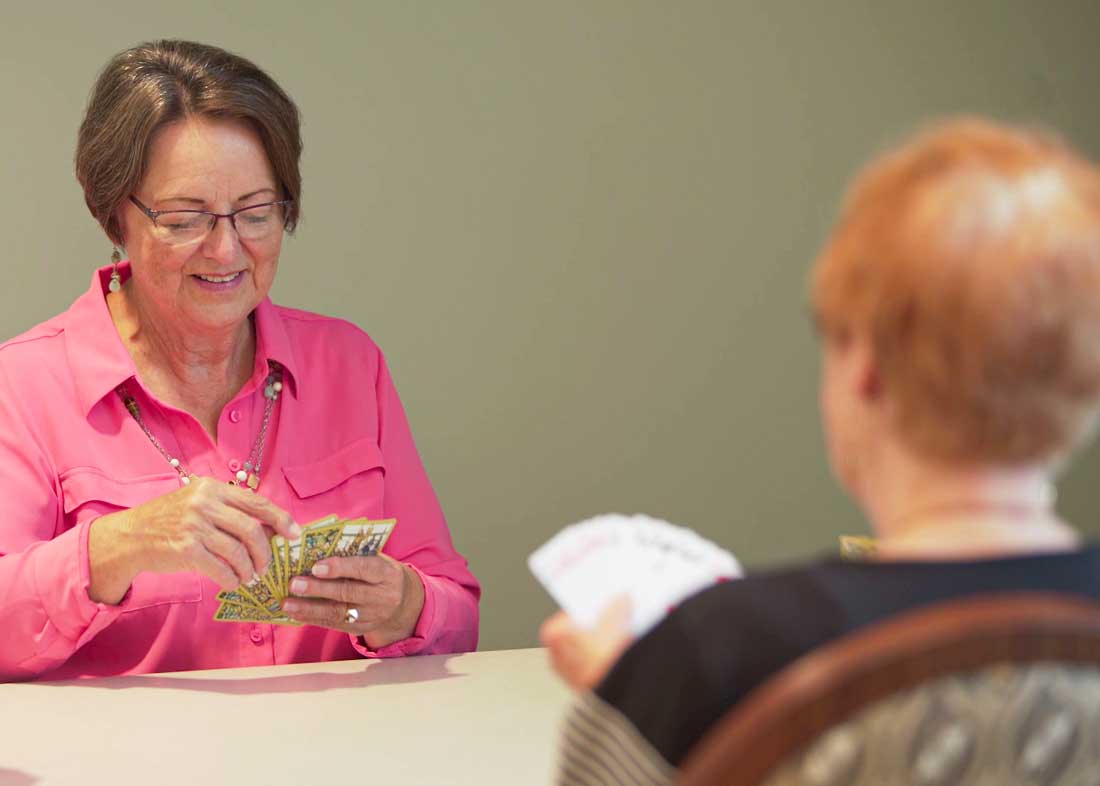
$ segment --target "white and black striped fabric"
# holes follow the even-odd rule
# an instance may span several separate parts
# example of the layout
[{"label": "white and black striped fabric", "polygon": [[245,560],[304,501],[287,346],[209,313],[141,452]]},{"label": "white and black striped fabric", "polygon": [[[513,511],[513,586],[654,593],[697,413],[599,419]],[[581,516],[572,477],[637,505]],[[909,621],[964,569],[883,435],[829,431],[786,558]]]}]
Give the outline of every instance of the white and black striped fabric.
[{"label": "white and black striped fabric", "polygon": [[676,772],[645,739],[623,714],[591,693],[584,693],[571,707],[562,724],[556,783],[560,786],[668,786]]}]

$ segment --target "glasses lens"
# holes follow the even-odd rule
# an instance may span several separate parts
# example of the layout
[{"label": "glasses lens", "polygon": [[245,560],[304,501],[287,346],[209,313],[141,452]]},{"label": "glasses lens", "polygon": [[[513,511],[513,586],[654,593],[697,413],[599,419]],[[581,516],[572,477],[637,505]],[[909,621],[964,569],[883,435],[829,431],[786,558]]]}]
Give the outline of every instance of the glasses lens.
[{"label": "glasses lens", "polygon": [[186,243],[202,237],[209,230],[211,223],[211,215],[192,211],[174,211],[161,213],[157,217],[155,224],[164,240],[174,243]]},{"label": "glasses lens", "polygon": [[235,221],[237,232],[242,239],[249,240],[255,240],[265,238],[282,229],[283,225],[283,206],[275,203],[269,203],[246,208],[235,214]]}]

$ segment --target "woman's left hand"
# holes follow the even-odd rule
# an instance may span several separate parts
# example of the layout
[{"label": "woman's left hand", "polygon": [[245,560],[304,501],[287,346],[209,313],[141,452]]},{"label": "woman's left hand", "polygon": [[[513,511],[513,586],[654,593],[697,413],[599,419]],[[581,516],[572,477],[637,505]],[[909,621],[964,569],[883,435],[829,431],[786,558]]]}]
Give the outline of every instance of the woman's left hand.
[{"label": "woman's left hand", "polygon": [[552,667],[565,682],[576,691],[592,690],[600,683],[623,652],[633,642],[634,637],[630,630],[631,602],[627,596],[618,596],[601,614],[596,626],[590,629],[578,627],[565,612],[559,611],[544,622],[540,629],[540,640],[549,652]]},{"label": "woman's left hand", "polygon": [[283,609],[291,618],[303,623],[343,631],[363,637],[369,647],[376,650],[411,636],[415,630],[424,602],[424,588],[419,577],[413,569],[384,554],[373,556],[336,557],[318,561],[312,568],[312,576],[296,576],[290,582],[291,597],[283,601]]}]

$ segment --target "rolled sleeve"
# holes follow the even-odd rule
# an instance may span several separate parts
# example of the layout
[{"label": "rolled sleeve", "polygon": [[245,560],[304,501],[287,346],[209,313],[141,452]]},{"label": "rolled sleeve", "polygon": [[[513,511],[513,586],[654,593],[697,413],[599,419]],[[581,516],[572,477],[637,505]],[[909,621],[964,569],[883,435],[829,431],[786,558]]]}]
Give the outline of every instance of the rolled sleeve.
[{"label": "rolled sleeve", "polygon": [[380,353],[376,389],[379,417],[379,441],[389,469],[384,504],[386,516],[398,519],[398,526],[386,552],[415,570],[424,587],[425,603],[413,636],[375,652],[357,647],[365,655],[379,657],[408,654],[434,654],[476,650],[478,634],[480,586],[468,568],[467,562],[454,548],[448,526],[414,443],[407,419],[384,360]]},{"label": "rolled sleeve", "polygon": [[126,606],[110,606],[92,601],[88,593],[89,581],[88,540],[91,522],[87,522],[50,540],[37,543],[18,554],[8,554],[0,562],[0,585],[4,588],[5,602],[0,605],[0,625],[6,632],[0,647],[0,675],[10,680],[31,677],[63,662],[76,650],[115,620]]},{"label": "rolled sleeve", "polygon": [[5,368],[0,367],[0,452],[0,631],[0,679],[24,679],[33,677],[61,663],[116,617],[119,610],[92,602],[89,596],[88,536],[91,522],[62,531],[60,503],[55,474],[39,434],[29,427],[30,419],[19,409],[22,397],[18,396]]},{"label": "rolled sleeve", "polygon": [[423,654],[437,654],[472,651],[477,645],[478,608],[476,600],[472,599],[466,590],[448,579],[427,575],[414,565],[409,565],[417,575],[424,589],[424,604],[412,636],[375,650],[371,648],[359,637],[352,637],[353,646],[363,656],[373,658],[384,658]]}]

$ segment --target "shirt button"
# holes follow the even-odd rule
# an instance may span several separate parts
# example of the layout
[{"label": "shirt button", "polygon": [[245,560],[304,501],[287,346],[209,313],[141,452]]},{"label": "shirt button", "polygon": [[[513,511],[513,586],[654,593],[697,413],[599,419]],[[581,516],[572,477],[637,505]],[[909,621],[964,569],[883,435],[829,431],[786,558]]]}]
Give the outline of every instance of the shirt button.
[{"label": "shirt button", "polygon": [[256,645],[262,644],[264,639],[262,631],[257,627],[253,627],[249,635],[249,637],[253,643],[258,644]]},{"label": "shirt button", "polygon": [[237,459],[233,459],[228,462],[228,466],[231,471],[235,473],[240,470],[242,466],[241,462]]},{"label": "shirt button", "polygon": [[238,423],[241,419],[241,412],[237,409],[232,409],[229,413],[229,420],[233,423]]}]

